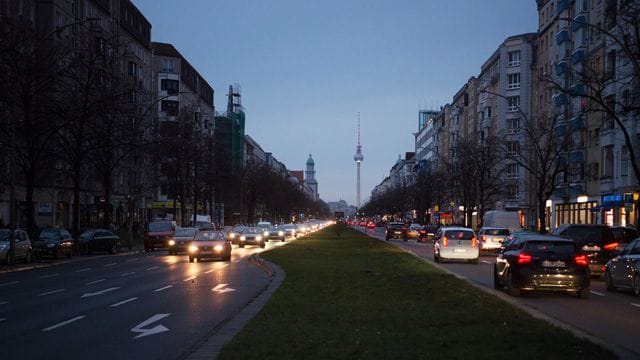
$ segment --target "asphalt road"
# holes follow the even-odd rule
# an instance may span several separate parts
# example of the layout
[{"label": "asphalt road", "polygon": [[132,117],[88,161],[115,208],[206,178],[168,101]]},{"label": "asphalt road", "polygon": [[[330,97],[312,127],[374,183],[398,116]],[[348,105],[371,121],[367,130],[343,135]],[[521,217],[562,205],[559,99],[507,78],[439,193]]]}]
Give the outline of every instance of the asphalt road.
[{"label": "asphalt road", "polygon": [[[166,251],[85,257],[37,269],[0,274],[0,346],[3,359],[169,359],[185,356],[210,335],[214,329],[239,311],[268,285],[269,276],[261,269],[249,262],[249,255],[265,250],[251,245],[241,250],[234,244],[231,261],[213,261],[189,263],[187,255],[169,256]],[[267,248],[285,245],[289,242],[268,242]]]},{"label": "asphalt road", "polygon": [[[638,339],[640,332],[640,299],[627,292],[608,292],[605,288],[603,279],[592,279],[591,290],[591,295],[589,299],[578,299],[574,293],[552,292],[532,292],[513,299],[521,305],[538,310],[562,322],[570,325],[603,340],[607,343],[612,344],[614,348],[621,347],[625,353],[630,353],[636,358],[640,358],[640,343]],[[453,263],[436,264],[466,278],[470,281],[493,290],[493,265],[495,261],[495,255],[485,255],[480,258],[479,264]],[[414,239],[407,242],[392,239],[390,243],[413,253],[433,264],[433,243],[417,243]],[[384,241],[384,228],[367,229],[358,228],[371,236]]]}]

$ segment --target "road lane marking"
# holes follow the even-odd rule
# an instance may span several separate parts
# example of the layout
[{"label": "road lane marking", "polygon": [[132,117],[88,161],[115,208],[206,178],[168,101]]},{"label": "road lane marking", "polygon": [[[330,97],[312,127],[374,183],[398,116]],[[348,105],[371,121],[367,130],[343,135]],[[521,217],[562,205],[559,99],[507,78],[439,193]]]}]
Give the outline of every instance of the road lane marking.
[{"label": "road lane marking", "polygon": [[483,260],[480,262],[488,264],[492,264],[492,262],[485,260]]},{"label": "road lane marking", "polygon": [[160,324],[148,329],[143,328],[149,325],[171,315],[169,314],[157,314],[137,325],[129,331],[140,334],[134,337],[135,339],[167,331],[169,331],[168,328]]},{"label": "road lane marking", "polygon": [[107,280],[105,279],[101,279],[87,283],[86,282],[87,287],[89,285],[91,285],[105,281]]},{"label": "road lane marking", "polygon": [[146,269],[147,271],[152,270],[159,268],[159,266],[153,266],[151,267]]},{"label": "road lane marking", "polygon": [[55,290],[39,294],[38,296],[44,296],[57,293],[62,292],[67,290],[65,289],[58,289],[56,290]]},{"label": "road lane marking", "polygon": [[593,294],[600,296],[603,296],[604,298],[605,294],[591,290],[590,292]]},{"label": "road lane marking", "polygon": [[135,258],[127,260],[127,262],[137,261],[139,258]]},{"label": "road lane marking", "polygon": [[85,318],[84,314],[71,319],[54,325],[46,328],[42,329],[42,331],[49,331],[68,324],[76,321]]},{"label": "road lane marking", "polygon": [[240,257],[239,259],[236,259],[232,261],[235,263],[236,263],[242,260]]},{"label": "road lane marking", "polygon": [[5,305],[9,303],[8,301],[2,301],[1,303],[0,301],[0,305]]},{"label": "road lane marking", "polygon": [[120,276],[122,277],[135,274],[135,272],[128,272],[130,273],[125,273],[121,275]]},{"label": "road lane marking", "polygon": [[1,284],[0,283],[0,287],[7,286],[19,283],[19,281],[11,281],[13,282],[9,282]]},{"label": "road lane marking", "polygon": [[112,263],[104,265],[104,267],[107,267],[117,265],[117,263]]},{"label": "road lane marking", "polygon": [[154,292],[158,292],[174,287],[171,285],[170,285],[154,290]]},{"label": "road lane marking", "polygon": [[117,290],[120,287],[111,287],[113,288],[104,289],[96,292],[90,293],[86,293],[81,296],[81,298],[91,297],[105,294],[105,293]]},{"label": "road lane marking", "polygon": [[138,299],[139,298],[135,297],[129,299],[110,305],[112,307],[116,307],[130,302],[134,301]]},{"label": "road lane marking", "polygon": [[227,288],[228,284],[220,284],[210,290],[218,293],[221,294],[223,293],[235,291],[235,289],[231,288]]},{"label": "road lane marking", "polygon": [[76,273],[78,273],[88,271],[92,269],[90,268],[85,268],[83,269],[77,270]]},{"label": "road lane marking", "polygon": [[6,320],[6,318],[0,318],[0,322],[2,322]]},{"label": "road lane marking", "polygon": [[631,303],[631,305],[636,307],[640,307],[640,304],[635,303]]},{"label": "road lane marking", "polygon": [[194,276],[189,278],[188,278],[182,281],[186,282],[196,279],[196,276]]},{"label": "road lane marking", "polygon": [[55,277],[61,275],[58,273],[55,274],[45,275],[38,278],[43,279]]},{"label": "road lane marking", "polygon": [[207,271],[206,270],[205,274],[208,274],[213,272],[217,270],[218,269],[212,269]]}]

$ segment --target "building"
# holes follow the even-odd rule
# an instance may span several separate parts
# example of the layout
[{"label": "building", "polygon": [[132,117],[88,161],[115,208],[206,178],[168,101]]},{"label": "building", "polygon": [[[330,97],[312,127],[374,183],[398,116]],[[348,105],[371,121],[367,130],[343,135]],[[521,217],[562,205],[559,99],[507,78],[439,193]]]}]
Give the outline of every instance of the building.
[{"label": "building", "polygon": [[318,188],[318,184],[315,178],[315,163],[310,153],[306,163],[305,179],[304,180],[305,188],[310,198],[315,201],[319,200]]},{"label": "building", "polygon": [[335,214],[336,212],[340,212],[344,213],[344,217],[347,218],[353,217],[356,213],[356,207],[352,205],[348,205],[346,201],[344,200],[340,200],[336,202],[328,202],[327,204],[331,212],[331,214]]}]

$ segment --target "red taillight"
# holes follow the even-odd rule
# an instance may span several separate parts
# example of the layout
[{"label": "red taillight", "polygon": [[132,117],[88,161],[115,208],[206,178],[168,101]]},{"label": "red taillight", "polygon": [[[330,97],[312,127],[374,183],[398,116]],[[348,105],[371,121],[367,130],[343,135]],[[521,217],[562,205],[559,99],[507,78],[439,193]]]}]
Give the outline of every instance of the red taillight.
[{"label": "red taillight", "polygon": [[482,235],[482,241],[485,242],[486,242],[486,235]]},{"label": "red taillight", "polygon": [[477,241],[476,237],[472,237],[471,241],[471,245],[472,247],[476,247],[477,245]]},{"label": "red taillight", "polygon": [[617,249],[619,244],[617,243],[612,243],[604,245],[604,249],[608,251],[612,251]]},{"label": "red taillight", "polygon": [[518,255],[517,259],[517,263],[520,264],[527,264],[531,262],[532,260],[532,256],[527,254],[522,254],[522,253]]},{"label": "red taillight", "polygon": [[443,246],[446,247],[448,246],[448,238],[445,236],[443,236],[442,243]]},{"label": "red taillight", "polygon": [[421,235],[422,234],[426,234],[426,231],[424,230],[420,230]]},{"label": "red taillight", "polygon": [[403,231],[407,231],[408,229],[405,227],[402,228]]},{"label": "red taillight", "polygon": [[588,260],[587,256],[583,254],[584,255],[577,255],[574,259],[576,264],[582,266],[588,266]]}]

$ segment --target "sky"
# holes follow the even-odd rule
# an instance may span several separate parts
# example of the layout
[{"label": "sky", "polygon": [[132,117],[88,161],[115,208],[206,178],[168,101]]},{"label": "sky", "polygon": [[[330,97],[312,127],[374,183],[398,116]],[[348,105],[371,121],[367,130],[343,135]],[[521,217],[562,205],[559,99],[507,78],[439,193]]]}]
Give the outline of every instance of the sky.
[{"label": "sky", "polygon": [[481,66],[508,36],[537,31],[536,1],[531,0],[168,0],[132,0],[152,25],[152,41],[171,43],[214,88],[216,111],[225,111],[229,84],[239,84],[246,115],[245,133],[255,139],[266,152],[270,152],[290,170],[304,170],[309,153],[313,156],[320,198],[327,202],[342,200],[355,205],[356,193],[356,167],[353,157],[356,151],[358,112],[361,124],[360,136],[364,160],[361,166],[361,191],[363,203],[369,198],[372,189],[386,177],[400,154],[414,150],[414,134],[418,129],[418,109],[437,109],[449,102],[470,77],[479,75]]}]

